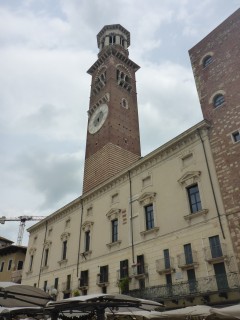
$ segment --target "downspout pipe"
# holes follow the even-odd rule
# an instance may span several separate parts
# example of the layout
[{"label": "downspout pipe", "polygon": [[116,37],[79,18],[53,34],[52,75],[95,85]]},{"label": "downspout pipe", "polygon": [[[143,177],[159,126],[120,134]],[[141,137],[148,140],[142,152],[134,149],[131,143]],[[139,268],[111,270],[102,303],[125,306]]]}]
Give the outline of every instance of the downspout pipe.
[{"label": "downspout pipe", "polygon": [[77,277],[79,277],[79,266],[80,256],[81,240],[82,229],[83,213],[83,201],[84,200],[80,199],[81,207],[81,215],[80,224],[79,237],[78,250],[77,265]]},{"label": "downspout pipe", "polygon": [[42,264],[44,255],[44,245],[46,240],[47,230],[48,225],[48,221],[46,221],[45,228],[45,232],[43,246],[41,260],[39,272],[38,279],[38,283],[37,287],[39,288],[40,283],[41,271]]},{"label": "downspout pipe", "polygon": [[129,188],[130,204],[130,219],[131,235],[131,241],[132,257],[132,262],[134,265],[135,261],[134,255],[135,257],[134,250],[134,243],[133,226],[133,216],[132,199],[132,186],[131,173],[129,169],[128,173],[129,181]]},{"label": "downspout pipe", "polygon": [[220,215],[217,201],[212,179],[210,170],[208,161],[205,147],[204,142],[201,135],[200,129],[198,127],[197,132],[201,141],[204,153],[205,160],[208,172],[210,183],[214,199],[214,201],[216,209],[219,222],[223,238],[225,239],[225,235],[222,224],[221,217]]}]

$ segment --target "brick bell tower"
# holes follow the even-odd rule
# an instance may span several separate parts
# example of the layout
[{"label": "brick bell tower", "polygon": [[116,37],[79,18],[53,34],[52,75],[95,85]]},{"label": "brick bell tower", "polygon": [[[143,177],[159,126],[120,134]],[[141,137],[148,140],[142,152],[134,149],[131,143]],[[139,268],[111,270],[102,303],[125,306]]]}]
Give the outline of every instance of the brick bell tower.
[{"label": "brick bell tower", "polygon": [[195,78],[198,93],[204,118],[211,122],[211,128],[209,134],[212,152],[225,210],[227,217],[238,264],[240,271],[240,168],[240,8],[228,18],[194,47],[189,52]]},{"label": "brick bell tower", "polygon": [[128,58],[128,48],[130,44],[130,33],[118,23],[114,25],[107,25],[97,34],[97,41],[99,50],[98,59],[90,68],[87,72],[92,76],[90,98],[90,103],[88,113],[88,123],[83,186],[83,194],[89,191],[138,160],[141,156],[138,114],[135,73],[140,67]]}]

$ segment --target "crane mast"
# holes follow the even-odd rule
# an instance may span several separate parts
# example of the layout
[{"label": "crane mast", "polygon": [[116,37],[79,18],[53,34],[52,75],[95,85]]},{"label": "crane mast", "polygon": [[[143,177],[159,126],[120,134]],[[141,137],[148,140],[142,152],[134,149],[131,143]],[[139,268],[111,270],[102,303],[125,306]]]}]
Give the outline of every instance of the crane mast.
[{"label": "crane mast", "polygon": [[23,236],[26,224],[26,221],[39,221],[45,218],[45,216],[27,216],[11,217],[7,217],[4,216],[0,217],[0,224],[5,224],[6,221],[20,221],[20,222],[17,239],[17,245],[21,245],[22,243]]}]

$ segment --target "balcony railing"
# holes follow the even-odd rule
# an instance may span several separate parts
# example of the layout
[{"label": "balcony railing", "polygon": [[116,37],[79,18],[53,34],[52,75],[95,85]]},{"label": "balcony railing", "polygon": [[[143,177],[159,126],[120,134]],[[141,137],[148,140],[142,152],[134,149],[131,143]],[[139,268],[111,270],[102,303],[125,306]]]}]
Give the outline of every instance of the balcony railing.
[{"label": "balcony railing", "polygon": [[79,289],[88,287],[88,278],[80,278],[79,281]]},{"label": "balcony railing", "polygon": [[132,268],[130,276],[131,277],[138,278],[136,279],[145,278],[147,276],[148,272],[148,266],[145,264],[135,264],[137,265],[132,265]]},{"label": "balcony railing", "polygon": [[234,273],[230,273],[230,274],[200,278],[195,281],[187,281],[171,284],[173,285],[162,285],[150,287],[143,289],[130,290],[129,295],[134,297],[148,299],[152,300],[163,299],[177,299],[183,298],[187,296],[195,296],[203,294],[207,294],[223,292],[228,292],[232,291],[239,290],[240,286],[238,275]]},{"label": "balcony railing", "polygon": [[211,263],[218,261],[223,261],[227,256],[226,244],[218,244],[220,245],[205,247],[204,250],[205,256],[205,260]]},{"label": "balcony railing", "polygon": [[196,251],[192,251],[191,254],[189,254],[185,255],[185,253],[179,254],[177,258],[178,258],[178,267],[182,269],[183,269],[196,266],[197,264],[198,266],[197,253]]},{"label": "balcony railing", "polygon": [[108,274],[106,273],[101,273],[103,274],[98,274],[97,276],[97,280],[96,282],[98,286],[107,286],[108,284]]},{"label": "balcony railing", "polygon": [[171,257],[170,257],[167,259],[164,258],[156,260],[156,271],[161,274],[173,272],[174,270],[174,259]]}]

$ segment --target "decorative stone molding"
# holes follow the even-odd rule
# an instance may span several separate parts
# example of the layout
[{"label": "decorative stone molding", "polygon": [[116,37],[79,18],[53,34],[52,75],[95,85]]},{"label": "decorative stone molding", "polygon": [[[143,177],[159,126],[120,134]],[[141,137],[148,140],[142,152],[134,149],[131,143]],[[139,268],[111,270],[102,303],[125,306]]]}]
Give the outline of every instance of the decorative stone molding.
[{"label": "decorative stone molding", "polygon": [[201,174],[201,171],[189,171],[185,173],[178,181],[180,185],[184,187],[194,184],[198,182]]},{"label": "decorative stone molding", "polygon": [[220,94],[224,96],[226,95],[226,92],[223,90],[219,90],[215,92],[214,92],[211,97],[210,97],[208,102],[210,103],[208,104],[212,104],[215,97],[216,96]]},{"label": "decorative stone molding", "polygon": [[65,259],[58,261],[58,263],[60,266],[65,265],[67,264],[68,260],[69,259]]},{"label": "decorative stone molding", "polygon": [[125,66],[126,65],[121,64],[117,64],[116,67],[116,69],[122,70],[126,72],[128,74],[129,78],[132,78],[131,73],[129,70],[130,69]]},{"label": "decorative stone molding", "polygon": [[159,227],[154,227],[154,228],[147,230],[143,230],[145,231],[140,232],[141,236],[145,236],[149,234],[155,233],[155,234],[159,231]]},{"label": "decorative stone molding", "polygon": [[103,71],[107,70],[107,66],[105,64],[101,64],[103,65],[99,66],[98,71],[96,75],[94,80],[97,81],[97,80],[99,76]]},{"label": "decorative stone molding", "polygon": [[210,52],[205,53],[201,59],[200,59],[199,63],[200,67],[203,63],[204,59],[208,56],[214,57],[212,56],[214,56],[214,52],[212,51],[208,51]]},{"label": "decorative stone molding", "polygon": [[70,233],[68,232],[64,232],[63,234],[62,232],[61,239],[63,241],[68,240],[70,236]]},{"label": "decorative stone molding", "polygon": [[106,245],[109,249],[113,247],[120,246],[120,245],[122,241],[120,240],[113,242],[106,244]]},{"label": "decorative stone molding", "polygon": [[119,202],[119,192],[117,191],[111,194],[111,200],[110,200],[112,205],[114,205],[114,204]]},{"label": "decorative stone molding", "polygon": [[114,208],[110,210],[106,215],[106,216],[109,220],[113,220],[118,218],[120,216],[121,210],[121,209]]},{"label": "decorative stone molding", "polygon": [[91,255],[92,251],[93,250],[88,250],[90,251],[85,251],[80,253],[81,257],[85,259],[86,261],[86,257]]},{"label": "decorative stone molding", "polygon": [[88,116],[90,117],[96,109],[99,106],[104,103],[105,103],[109,102],[110,98],[110,94],[108,93],[107,93],[102,97],[93,105],[89,108],[88,112]]},{"label": "decorative stone molding", "polygon": [[34,255],[36,251],[36,248],[35,247],[31,247],[29,250],[29,255]]},{"label": "decorative stone molding", "polygon": [[204,216],[205,217],[209,211],[208,209],[204,209],[200,211],[197,211],[199,212],[189,214],[184,216],[184,218],[185,220],[190,221],[195,218],[200,216]]},{"label": "decorative stone molding", "polygon": [[93,207],[91,204],[88,208],[87,206],[86,212],[86,216],[92,216],[93,214]]},{"label": "decorative stone molding", "polygon": [[48,240],[46,240],[43,245],[44,249],[46,249],[50,247],[52,243],[52,241]]},{"label": "decorative stone molding", "polygon": [[155,192],[146,192],[144,193],[137,199],[141,206],[142,205],[144,206],[147,205],[151,203],[155,200],[156,194]]},{"label": "decorative stone molding", "polygon": [[94,223],[95,222],[89,221],[85,221],[82,225],[82,230],[86,232],[86,231],[90,231],[91,230]]}]

